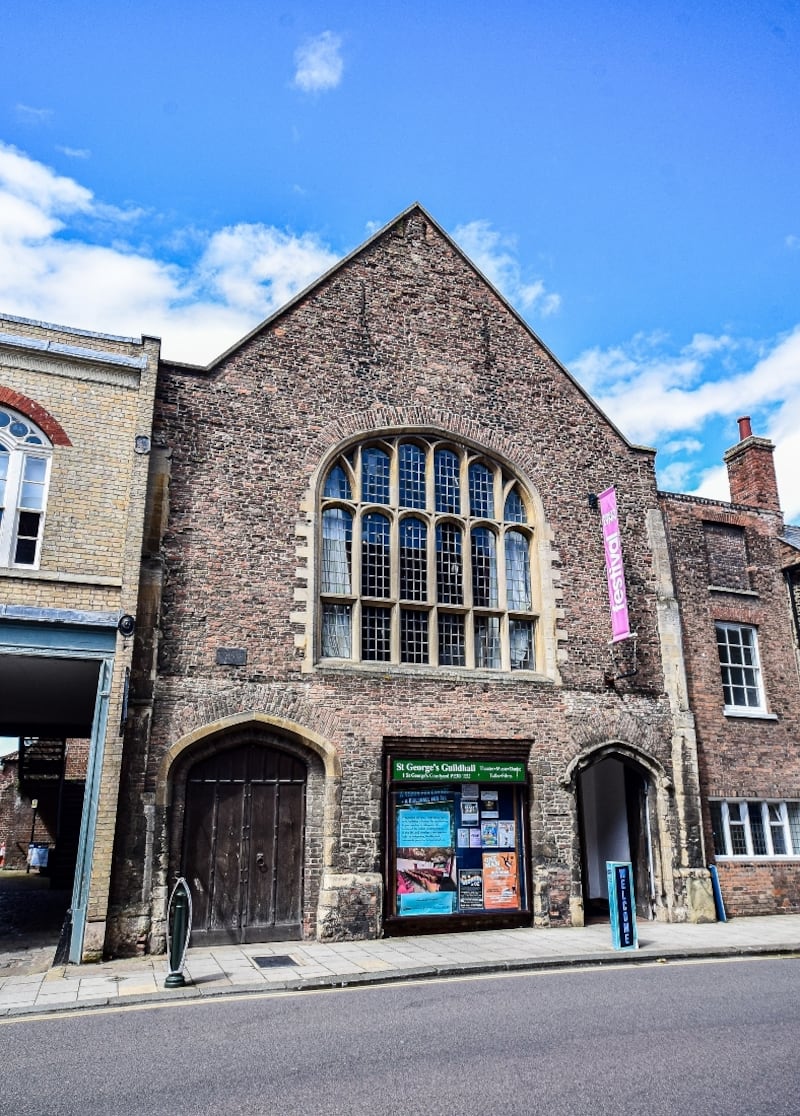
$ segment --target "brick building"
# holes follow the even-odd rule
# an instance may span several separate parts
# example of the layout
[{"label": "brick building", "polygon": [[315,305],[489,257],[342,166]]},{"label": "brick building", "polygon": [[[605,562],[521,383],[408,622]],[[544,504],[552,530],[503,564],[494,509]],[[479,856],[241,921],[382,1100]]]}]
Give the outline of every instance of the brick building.
[{"label": "brick building", "polygon": [[740,441],[725,454],[732,501],[722,502],[664,493],[659,496],[666,520],[683,629],[690,704],[695,715],[708,854],[715,861],[727,912],[737,915],[800,911],[800,678],[798,674],[798,604],[800,530],[783,524],[770,441],[752,434],[749,418],[740,419]]},{"label": "brick building", "polygon": [[[194,894],[194,941],[335,938],[489,925],[576,925],[607,902],[605,860],[633,860],[641,917],[700,920],[715,917],[705,854],[697,746],[683,665],[681,631],[662,510],[674,506],[656,492],[653,450],[631,445],[431,218],[415,205],[207,368],[165,363],[160,366],[132,683],[123,761],[107,945],[118,952],[163,948],[166,902],[174,877],[185,874]],[[615,488],[630,619],[630,636],[613,644],[598,494]]]},{"label": "brick building", "polygon": [[50,846],[51,868],[62,883],[73,882],[70,959],[98,958],[103,954],[122,747],[121,723],[133,648],[131,630],[121,618],[135,614],[141,561],[141,539],[159,347],[157,340],[114,337],[6,316],[0,318],[0,737],[20,740],[16,759],[4,766],[14,770],[13,787],[4,786],[0,832],[15,857],[22,833],[36,821],[35,838]]}]

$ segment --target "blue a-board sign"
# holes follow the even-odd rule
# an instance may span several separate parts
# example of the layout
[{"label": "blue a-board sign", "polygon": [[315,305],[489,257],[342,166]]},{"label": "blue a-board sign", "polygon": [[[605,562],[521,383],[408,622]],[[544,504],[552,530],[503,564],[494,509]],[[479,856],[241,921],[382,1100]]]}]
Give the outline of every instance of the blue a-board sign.
[{"label": "blue a-board sign", "polygon": [[631,863],[606,861],[610,915],[613,948],[619,950],[630,950],[639,948],[636,920],[632,867]]}]

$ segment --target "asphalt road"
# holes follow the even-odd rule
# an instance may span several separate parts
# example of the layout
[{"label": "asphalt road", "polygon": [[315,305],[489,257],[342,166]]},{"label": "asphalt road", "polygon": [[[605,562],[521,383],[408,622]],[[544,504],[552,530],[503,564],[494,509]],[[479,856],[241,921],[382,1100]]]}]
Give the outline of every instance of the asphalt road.
[{"label": "asphalt road", "polygon": [[564,1116],[640,1114],[795,1116],[800,1112],[800,959],[641,966],[378,986],[359,989],[188,1002],[184,1005],[59,1015],[0,1023],[0,1112],[5,1116],[138,1116],[278,1113],[282,1116],[491,1116]]}]

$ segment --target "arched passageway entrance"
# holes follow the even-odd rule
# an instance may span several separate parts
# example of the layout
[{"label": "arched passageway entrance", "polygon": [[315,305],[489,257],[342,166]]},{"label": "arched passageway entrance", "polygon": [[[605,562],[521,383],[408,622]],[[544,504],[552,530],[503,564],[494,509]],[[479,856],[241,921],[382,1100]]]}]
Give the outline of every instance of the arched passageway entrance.
[{"label": "arched passageway entrance", "polygon": [[637,914],[644,918],[654,918],[656,889],[654,883],[652,784],[647,772],[632,760],[606,755],[585,767],[579,775],[577,784],[582,860],[582,877],[585,917],[589,919],[608,916],[607,861],[632,862]]},{"label": "arched passageway entrance", "polygon": [[301,938],[302,927],[304,843],[307,766],[299,757],[257,740],[249,740],[213,753],[190,766],[186,778],[181,871],[190,884],[193,901],[192,944],[244,943]]}]

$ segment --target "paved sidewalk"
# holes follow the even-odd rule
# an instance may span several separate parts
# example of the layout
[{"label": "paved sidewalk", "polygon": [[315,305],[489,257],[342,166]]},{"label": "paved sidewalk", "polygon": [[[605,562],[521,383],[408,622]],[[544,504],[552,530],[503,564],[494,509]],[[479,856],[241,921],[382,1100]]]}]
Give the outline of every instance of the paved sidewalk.
[{"label": "paved sidewalk", "polygon": [[43,974],[0,977],[0,1017],[131,1003],[163,1002],[241,992],[313,989],[438,976],[692,958],[730,957],[765,954],[800,954],[800,915],[738,918],[729,922],[699,925],[645,922],[639,924],[640,950],[616,953],[611,946],[608,923],[568,929],[518,929],[337,943],[291,942],[190,949],[185,969],[186,987],[168,990],[163,987],[168,967],[164,956],[120,960],[94,965],[56,967]]}]

